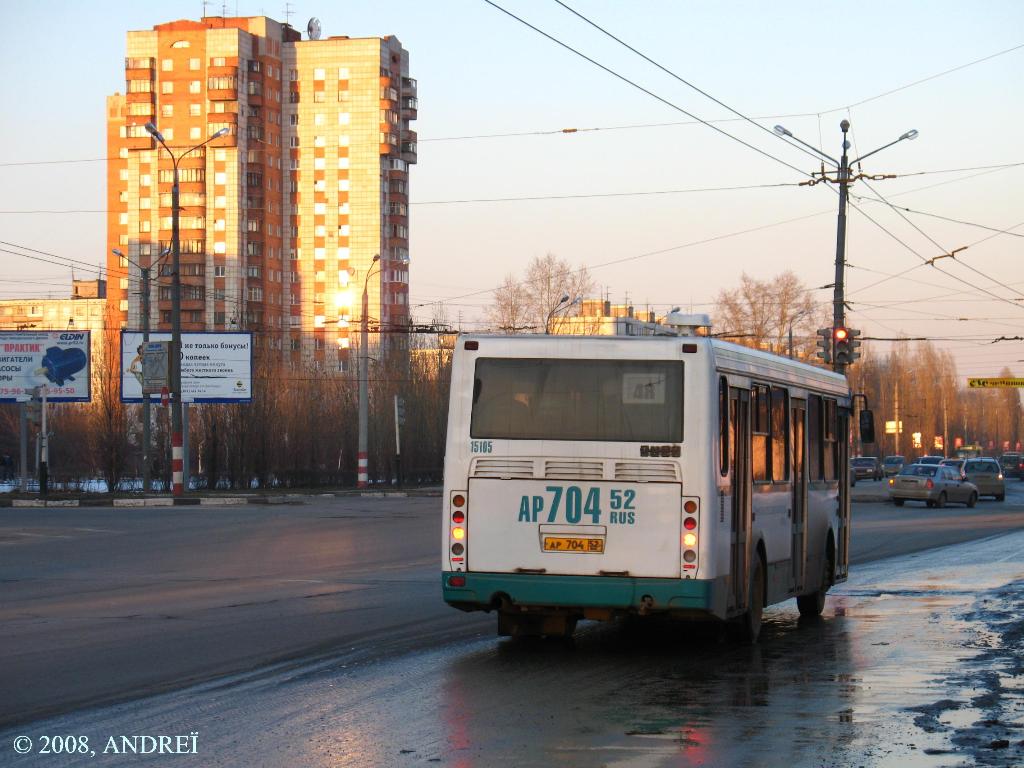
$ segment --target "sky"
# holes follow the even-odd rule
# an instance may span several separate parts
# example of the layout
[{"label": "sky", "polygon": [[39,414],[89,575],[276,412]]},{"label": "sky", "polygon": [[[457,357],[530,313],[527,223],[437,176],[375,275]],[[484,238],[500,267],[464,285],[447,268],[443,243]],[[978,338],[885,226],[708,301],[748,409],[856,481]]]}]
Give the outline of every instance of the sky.
[{"label": "sky", "polygon": [[[397,36],[410,53],[411,73],[419,83],[419,162],[411,171],[410,291],[415,319],[428,322],[441,307],[450,324],[478,330],[493,290],[507,275],[522,277],[530,260],[548,253],[589,270],[599,293],[662,313],[672,306],[713,314],[717,294],[736,287],[743,273],[765,280],[791,268],[824,307],[832,300],[838,201],[834,184],[802,185],[821,163],[770,132],[777,123],[833,158],[841,154],[840,120],[851,121],[851,158],[867,154],[915,128],[920,134],[870,156],[859,170],[886,179],[857,181],[851,188],[847,241],[848,324],[870,338],[925,337],[952,353],[962,376],[996,376],[1004,366],[1024,376],[1024,340],[996,340],[1024,336],[1024,157],[1014,130],[1024,118],[1024,5],[1019,2],[692,2],[688,0],[565,0],[567,5],[665,68],[661,70],[553,0],[494,0],[498,5],[544,32],[547,38],[484,0],[288,3],[293,25],[304,30],[309,17],[319,17],[324,35]],[[124,32],[203,13],[201,1],[24,2],[5,6],[10,33],[0,54],[5,76],[0,88],[0,241],[92,264],[104,264],[104,98],[123,89]],[[70,270],[0,252],[0,297],[68,295]],[[285,3],[226,2],[227,14],[285,16]],[[207,13],[220,15],[222,3],[210,2]],[[867,341],[884,354],[888,343]]]}]

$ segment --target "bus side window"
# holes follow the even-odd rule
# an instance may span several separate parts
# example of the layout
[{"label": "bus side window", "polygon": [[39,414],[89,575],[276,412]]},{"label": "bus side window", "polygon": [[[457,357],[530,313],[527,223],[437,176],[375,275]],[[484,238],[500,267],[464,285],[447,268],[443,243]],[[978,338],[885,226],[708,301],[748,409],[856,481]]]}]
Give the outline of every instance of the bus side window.
[{"label": "bus side window", "polygon": [[723,375],[719,382],[719,420],[720,442],[720,473],[723,477],[728,475],[730,463],[729,448],[730,437],[729,432],[729,393],[727,380]]},{"label": "bus side window", "polygon": [[822,450],[823,444],[822,423],[823,419],[822,410],[822,398],[817,395],[810,395],[808,399],[808,463],[809,467],[808,478],[810,482],[823,480],[822,463]]},{"label": "bus side window", "polygon": [[772,468],[773,480],[778,483],[789,481],[789,459],[788,455],[789,441],[789,394],[787,390],[774,386],[771,391],[771,438]]},{"label": "bus side window", "polygon": [[752,433],[752,475],[755,482],[771,482],[770,429],[770,403],[769,388],[765,385],[753,385],[751,394],[752,398],[753,424]]},{"label": "bus side window", "polygon": [[827,398],[824,402],[824,437],[823,444],[824,472],[825,480],[831,481],[837,480],[839,475],[838,468],[837,409],[837,401]]}]

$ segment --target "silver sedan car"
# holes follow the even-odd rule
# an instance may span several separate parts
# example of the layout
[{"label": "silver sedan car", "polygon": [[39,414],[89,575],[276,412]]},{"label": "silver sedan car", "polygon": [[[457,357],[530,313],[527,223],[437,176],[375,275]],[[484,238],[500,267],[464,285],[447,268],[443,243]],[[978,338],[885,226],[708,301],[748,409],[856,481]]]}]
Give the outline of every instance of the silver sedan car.
[{"label": "silver sedan car", "polygon": [[997,501],[1003,501],[1005,497],[1005,483],[1002,468],[997,460],[993,458],[976,458],[965,461],[964,470],[968,480],[976,485],[979,495],[993,495]]},{"label": "silver sedan car", "polygon": [[974,508],[979,495],[977,486],[961,477],[960,473],[953,467],[931,464],[927,465],[913,464],[904,467],[897,475],[888,480],[890,497],[896,506],[902,506],[908,500],[924,501],[927,507],[943,507],[948,503],[962,503]]}]

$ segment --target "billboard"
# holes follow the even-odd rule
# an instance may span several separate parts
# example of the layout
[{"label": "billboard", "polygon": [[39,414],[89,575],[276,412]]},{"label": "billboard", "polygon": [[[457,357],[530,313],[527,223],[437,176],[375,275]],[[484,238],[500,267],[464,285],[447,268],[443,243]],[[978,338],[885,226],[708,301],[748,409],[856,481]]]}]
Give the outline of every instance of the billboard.
[{"label": "billboard", "polygon": [[29,331],[0,331],[0,402],[26,402],[31,400],[33,388],[46,384],[48,400],[54,402],[87,402],[91,400],[90,378],[90,331]]},{"label": "billboard", "polygon": [[[195,403],[234,403],[251,401],[252,335],[247,332],[182,332],[181,370],[182,374],[182,402]],[[145,350],[142,331],[121,331],[121,401],[142,403],[143,362]],[[150,342],[171,340],[170,332],[150,332]],[[150,401],[159,402],[160,396],[154,393]]]}]

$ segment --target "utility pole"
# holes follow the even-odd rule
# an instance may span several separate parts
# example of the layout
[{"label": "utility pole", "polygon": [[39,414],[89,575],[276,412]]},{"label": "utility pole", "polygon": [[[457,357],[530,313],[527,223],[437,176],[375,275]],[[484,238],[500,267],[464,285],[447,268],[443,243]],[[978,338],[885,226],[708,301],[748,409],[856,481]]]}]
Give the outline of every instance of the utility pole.
[{"label": "utility pole", "polygon": [[848,333],[845,324],[845,300],[844,295],[846,227],[849,183],[866,175],[858,173],[854,178],[850,174],[850,167],[859,163],[869,156],[904,140],[914,140],[919,133],[915,130],[908,131],[895,140],[861,156],[853,161],[848,160],[849,141],[847,135],[852,124],[845,119],[839,124],[843,135],[841,160],[837,161],[819,149],[797,138],[787,129],[779,124],[774,127],[774,133],[798,143],[809,149],[831,164],[837,173],[835,180],[829,177],[823,168],[816,176],[821,177],[802,183],[812,186],[823,181],[837,183],[839,187],[839,201],[833,307],[833,342],[846,342],[840,350],[838,343],[831,357],[834,372],[845,374],[846,367],[860,355],[854,351],[860,344],[849,337],[859,335],[859,331]]},{"label": "utility pole", "polygon": [[364,489],[368,486],[368,367],[369,363],[368,346],[368,281],[373,271],[374,265],[381,259],[378,253],[373,258],[365,276],[362,296],[359,367],[358,392],[358,425],[357,470],[357,488]]},{"label": "utility pole", "polygon": [[175,156],[154,123],[147,122],[144,129],[159,142],[171,158],[173,169],[171,197],[172,218],[172,332],[170,369],[172,430],[172,493],[175,498],[183,495],[183,445],[182,431],[183,423],[181,377],[181,301],[180,260],[180,207],[179,162],[190,153],[203,147],[211,141],[229,133],[229,127],[222,128],[201,143]]},{"label": "utility pole", "polygon": [[900,455],[900,438],[901,426],[899,410],[899,380],[897,375],[894,386],[894,407],[895,429],[895,446],[894,455]]},{"label": "utility pole", "polygon": [[[143,448],[142,452],[143,466],[143,492],[148,493],[151,489],[151,463],[149,454],[151,442],[151,430],[150,395],[143,392]],[[143,341],[144,345],[149,342],[150,334],[150,273],[151,267],[140,268],[142,281],[142,301]]]},{"label": "utility pole", "polygon": [[48,492],[48,436],[47,413],[47,396],[48,388],[46,384],[42,384],[39,388],[41,400],[41,421],[40,444],[39,480],[40,496],[45,497]]}]

